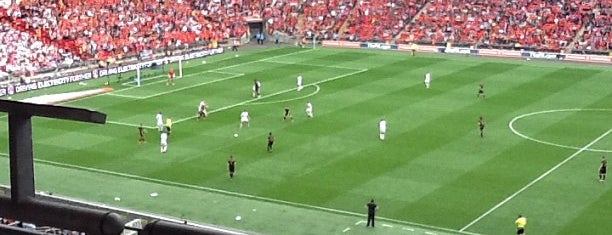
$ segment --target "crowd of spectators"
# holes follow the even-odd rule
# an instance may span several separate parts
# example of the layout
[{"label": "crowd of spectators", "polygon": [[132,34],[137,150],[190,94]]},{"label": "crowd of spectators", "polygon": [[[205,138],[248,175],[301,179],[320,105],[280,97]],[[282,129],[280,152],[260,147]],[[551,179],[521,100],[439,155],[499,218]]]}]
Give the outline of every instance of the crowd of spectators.
[{"label": "crowd of spectators", "polygon": [[347,20],[354,9],[357,0],[306,0],[304,3],[303,20],[304,18],[303,33],[307,38],[311,38],[315,36],[325,40],[335,40],[339,39],[340,32],[341,28]]},{"label": "crowd of spectators", "polygon": [[249,34],[249,19],[263,20],[267,36],[281,32],[291,36],[362,41],[377,41],[406,43],[410,42],[440,44],[449,42],[458,44],[531,48],[549,51],[558,51],[564,48],[609,51],[612,46],[612,3],[608,0],[421,0],[86,0],[22,0],[15,5],[0,8],[0,77],[7,74],[27,74],[44,69],[52,69],[79,61],[92,60],[102,61],[119,59],[127,55],[137,55],[143,51],[160,50],[164,48],[185,48],[195,43],[206,44]]},{"label": "crowd of spectators", "polygon": [[414,22],[406,26],[405,31],[400,37],[400,41],[411,41],[433,43],[433,44],[450,42],[455,43],[494,45],[503,45],[515,47],[523,47],[551,51],[557,51],[570,45],[574,38],[585,22],[589,20],[593,13],[593,6],[598,0],[576,0],[572,1],[554,0],[517,0],[513,1],[491,0],[461,0],[445,1],[440,0],[430,3]]},{"label": "crowd of spectators", "polygon": [[[260,1],[257,0],[244,3],[246,8],[250,10],[244,14],[262,19],[265,23],[267,27],[267,31],[261,33],[266,33],[269,35],[273,35],[276,31],[285,33],[292,36],[298,34],[298,17],[300,9],[302,6],[298,0],[278,0],[274,1],[268,0],[262,0]],[[253,34],[260,33],[258,32],[253,32]]]},{"label": "crowd of spectators", "polygon": [[73,62],[71,54],[62,49],[58,48],[54,45],[45,43],[37,38],[34,32],[29,31],[13,27],[14,22],[12,22],[6,10],[0,8],[0,77],[5,77],[9,74],[21,74],[26,75],[42,69],[47,70],[57,68],[57,66],[64,63],[69,64]]},{"label": "crowd of spectators", "polygon": [[[38,69],[66,60],[82,60],[93,59],[98,60],[119,59],[126,55],[135,55],[144,50],[155,50],[169,47],[184,48],[196,42],[204,43],[223,40],[232,37],[239,37],[247,32],[247,22],[243,19],[242,8],[238,3],[214,0],[135,0],[61,0],[57,1],[37,0],[22,0],[19,4],[2,9],[3,33],[1,39],[10,40],[16,35],[25,40],[10,48],[17,47],[31,48],[28,50],[18,49],[22,56],[11,60],[18,61],[26,55],[31,63],[21,63],[15,70],[34,68]],[[3,51],[1,55],[8,58],[16,57],[14,52],[8,53]],[[50,59],[38,59],[40,54]],[[56,58],[59,53],[61,61]],[[4,72],[11,72],[5,68]]]},{"label": "crowd of spectators", "polygon": [[427,0],[358,0],[350,18],[348,20],[348,29],[344,32],[343,39],[352,40],[365,40],[388,41],[394,39],[412,20],[421,10],[426,4]]},{"label": "crowd of spectators", "polygon": [[600,0],[595,5],[592,16],[586,24],[584,33],[580,40],[576,42],[574,46],[576,50],[583,51],[587,50],[590,51],[596,51],[607,52],[612,51],[612,1],[606,1]]}]

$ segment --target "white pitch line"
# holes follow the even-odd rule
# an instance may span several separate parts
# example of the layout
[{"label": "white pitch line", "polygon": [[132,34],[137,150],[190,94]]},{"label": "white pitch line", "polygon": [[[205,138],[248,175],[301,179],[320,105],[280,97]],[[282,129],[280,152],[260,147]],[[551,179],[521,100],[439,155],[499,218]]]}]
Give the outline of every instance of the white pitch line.
[{"label": "white pitch line", "polygon": [[[221,67],[216,69],[203,71],[191,74],[184,75],[183,77],[187,77],[196,75],[208,72],[219,72],[224,69],[236,67],[238,66],[245,65],[276,58],[297,54],[300,53],[309,52],[312,50],[302,50],[304,51],[299,51],[275,56],[263,59],[241,63],[233,65]],[[67,103],[74,101],[87,99],[95,97],[110,94],[108,93],[102,93],[96,95],[84,97],[79,99],[70,100],[69,102],[64,102]],[[118,89],[111,92],[109,93],[115,93],[136,88],[138,87],[126,87],[128,88]],[[199,67],[201,65],[195,65],[197,66],[192,66],[195,68]],[[161,82],[165,81],[166,80],[162,80]]]},{"label": "white pitch line", "polygon": [[216,68],[215,70],[211,70],[211,72],[222,74],[235,75],[245,75],[244,73],[240,73],[228,72],[218,71]]},{"label": "white pitch line", "polygon": [[[168,94],[187,89],[213,83],[227,80],[245,75],[242,73],[235,73],[215,71],[210,71],[203,71],[183,76],[185,77],[190,76],[194,76],[203,74],[208,73],[214,73],[234,75],[234,76],[227,77],[199,83],[194,84],[189,86],[176,89],[169,90],[164,92],[157,93],[153,95],[145,96],[141,96],[125,95],[113,92],[105,93],[110,96],[114,96],[121,97],[137,99],[146,99]],[[152,83],[148,83],[144,85],[147,85],[161,83],[165,82],[163,79],[162,81],[157,81]],[[121,91],[130,90],[127,88],[125,89],[121,89]]]},{"label": "white pitch line", "polygon": [[335,68],[342,69],[355,70],[359,70],[362,68],[355,68],[342,66],[330,65],[309,64],[308,64],[300,62],[292,62],[276,61],[272,61],[266,60],[268,61],[263,61],[261,62],[271,63],[282,64],[293,65],[295,64],[307,66],[320,67]]},{"label": "white pitch line", "polygon": [[281,100],[275,101],[256,102],[249,103],[248,105],[262,105],[271,104],[282,103],[296,100],[303,99],[316,95],[320,90],[320,86],[318,85],[314,85],[315,87],[315,91],[309,94],[301,96],[288,99]]},{"label": "white pitch line", "polygon": [[[176,223],[183,223],[197,227],[209,229],[221,232],[239,235],[248,234],[248,233],[241,231],[234,231],[224,228],[220,226],[214,226],[189,222],[183,219],[174,218],[156,214],[146,212],[142,212],[108,205],[102,203],[86,201],[65,196],[52,195],[48,194],[43,194],[41,190],[41,192],[34,192],[38,195],[50,198],[59,199],[66,201],[72,201],[81,204],[93,206],[95,207],[108,209],[116,211],[128,212],[129,214],[133,214],[146,217],[149,217],[162,220],[169,221]],[[0,185],[1,186],[6,188],[11,187],[6,185]]]},{"label": "white pitch line", "polygon": [[153,95],[146,96],[142,96],[141,99],[147,99],[155,97],[172,93],[179,91],[201,86],[218,82],[224,81],[238,77],[245,75],[243,74],[235,74],[235,75],[223,78],[195,84],[179,88],[170,90],[163,92],[157,93]]},{"label": "white pitch line", "polygon": [[[313,50],[300,50],[300,51],[274,56],[268,58],[246,62],[228,66],[221,67],[216,69],[203,71],[191,74],[184,75],[183,77],[187,77],[202,74],[208,72],[214,72],[224,74],[231,74],[238,75],[239,73],[224,72],[219,70],[221,70],[236,67],[244,65],[251,64],[259,62],[264,62],[268,60],[282,57],[296,54],[309,52]],[[104,95],[116,96],[121,97],[129,98],[140,97],[136,96],[117,94],[119,92],[134,89],[139,87],[137,86],[131,86],[129,87],[115,90],[111,92],[103,93],[98,94],[70,100],[58,104],[64,104],[96,97]],[[136,124],[127,124],[129,125],[120,124],[120,122],[112,122],[107,121],[107,123],[118,125],[121,125],[133,127]],[[166,80],[162,80],[151,83],[144,84],[143,86],[164,82]],[[0,116],[0,118],[6,117],[8,115],[3,115],[5,116]],[[158,75],[159,77],[163,77],[163,75]],[[152,79],[158,76],[148,78]],[[197,65],[193,67],[197,67],[201,65]],[[151,97],[158,96],[156,95],[150,96]],[[144,99],[141,97],[137,99]],[[191,119],[190,117],[186,119]]]},{"label": "white pitch line", "polygon": [[[195,76],[196,75],[202,74],[208,72],[212,72],[226,74],[239,75],[239,74],[243,75],[245,74],[238,73],[226,72],[220,71],[225,69],[232,68],[244,65],[256,63],[261,62],[265,62],[268,60],[282,57],[296,54],[300,53],[309,52],[312,50],[306,50],[302,51],[299,51],[286,54],[279,55],[267,58],[237,64],[233,65],[226,66],[210,70],[203,71],[191,74],[184,75],[183,77]],[[166,80],[161,80],[159,81],[154,82],[150,83],[147,83],[141,86],[143,86],[149,85],[166,82],[164,81]],[[113,92],[123,91],[138,88],[138,86],[133,86],[135,87],[130,87],[123,89],[118,90]],[[157,96],[159,95],[156,95],[152,96],[148,96],[142,98],[144,99]],[[173,92],[167,92],[163,94],[168,94]],[[179,90],[175,90],[173,91],[177,91]],[[196,67],[198,66],[193,66]]]},{"label": "white pitch line", "polygon": [[342,231],[344,233],[350,230],[350,227],[348,227],[346,228]]},{"label": "white pitch line", "polygon": [[[218,112],[239,106],[251,103],[262,99],[267,98],[286,93],[292,91],[297,90],[297,88],[290,88],[288,89],[282,90],[271,94],[262,96],[261,98],[252,99],[244,101],[234,104],[226,106],[211,111],[208,113],[214,113]],[[319,84],[335,80],[367,71],[369,70],[367,69],[361,69],[361,70],[341,75],[326,79],[306,85],[305,87],[308,86],[318,86],[318,83]],[[172,123],[177,124],[197,117],[197,115],[193,115],[195,116],[192,116],[180,119]]]},{"label": "white pitch line", "polygon": [[357,225],[362,224],[367,222],[363,220],[359,220],[361,221],[358,221],[354,224]]},{"label": "white pitch line", "polygon": [[[144,181],[149,182],[157,183],[162,185],[180,187],[221,194],[267,202],[296,207],[333,213],[348,216],[365,217],[366,214],[359,213],[335,209],[312,205],[287,201],[276,199],[252,195],[219,189],[202,186],[194,185],[158,179],[135,175],[88,167],[81,166],[58,162],[35,158],[34,161],[37,162],[62,167],[76,169],[103,174]],[[391,222],[441,231],[474,235],[474,233],[458,231],[453,229],[440,227],[412,222],[382,217],[377,217],[379,220]],[[355,224],[365,223],[367,221],[359,221]],[[0,153],[3,156],[10,156],[6,153]]]},{"label": "white pitch line", "polygon": [[[612,111],[612,109],[590,109],[574,108],[569,109],[564,109],[548,110],[540,111],[524,114],[517,116],[510,121],[508,125],[512,132],[522,138],[533,141],[539,143],[553,146],[558,147],[571,149],[578,150],[581,148],[580,147],[564,145],[542,140],[536,139],[528,136],[520,132],[514,127],[514,123],[519,120],[531,116],[559,112],[570,112],[591,111],[604,112],[608,112]],[[610,153],[612,150],[600,149],[590,149],[590,148],[585,151],[598,152],[604,152]]]},{"label": "white pitch line", "polygon": [[402,227],[402,230],[412,231],[416,231],[414,229],[405,227]]},{"label": "white pitch line", "polygon": [[436,235],[436,233],[427,231],[426,230],[425,234],[434,235]]},{"label": "white pitch line", "polygon": [[[167,75],[163,74],[159,74],[161,75],[156,75],[151,77],[143,78],[139,79],[142,81],[140,82],[151,80],[158,78],[164,77]],[[121,85],[126,86],[137,86],[137,82],[132,80],[133,81],[129,81],[121,83]],[[134,83],[134,85],[131,84]]]},{"label": "white pitch line", "polygon": [[383,222],[382,226],[384,227],[393,228],[393,226],[388,224],[384,224]]},{"label": "white pitch line", "polygon": [[612,129],[610,129],[580,149],[576,152],[565,159],[529,183],[514,193],[503,200],[493,207],[471,222],[459,230],[461,233],[500,207],[515,197],[522,192],[541,180],[566,163],[571,160],[578,155],[586,150],[597,142],[602,139],[610,133],[612,132]]},{"label": "white pitch line", "polygon": [[[127,123],[114,121],[106,121],[106,123],[118,125],[128,126],[133,127],[140,127],[140,125],[138,124]],[[143,125],[144,128],[149,129],[155,129],[158,127],[146,126]]]},{"label": "white pitch line", "polygon": [[[155,85],[155,84],[167,82],[168,81],[163,79],[161,80],[155,81],[148,83],[141,84],[140,86],[130,86],[126,88],[121,89],[114,91],[113,92],[113,93],[117,93],[117,92],[130,90],[144,87],[146,86]],[[211,70],[209,71],[202,71],[194,73],[191,73],[183,76],[181,79],[184,78],[198,75],[202,74],[213,71]]]},{"label": "white pitch line", "polygon": [[110,93],[106,93],[106,95],[111,96],[126,98],[135,99],[143,99],[140,96],[126,95],[116,93],[112,93],[112,92]]}]

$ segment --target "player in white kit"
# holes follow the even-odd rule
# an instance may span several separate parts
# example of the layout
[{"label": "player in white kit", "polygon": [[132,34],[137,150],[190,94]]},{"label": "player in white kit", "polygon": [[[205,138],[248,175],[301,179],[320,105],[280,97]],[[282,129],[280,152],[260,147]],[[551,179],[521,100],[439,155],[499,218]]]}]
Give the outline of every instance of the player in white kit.
[{"label": "player in white kit", "polygon": [[385,119],[381,119],[379,123],[379,136],[380,140],[384,140],[385,139],[385,135],[387,127],[387,123]]},{"label": "player in white kit", "polygon": [[162,132],[164,127],[163,118],[162,112],[159,112],[156,116],[156,121],[157,127],[159,132]]},{"label": "player in white kit", "polygon": [[312,102],[307,102],[305,111],[307,115],[308,118],[312,118],[313,116],[313,107],[311,103]]},{"label": "player in white kit", "polygon": [[297,81],[297,91],[301,91],[303,88],[303,78],[301,74],[299,76],[298,74]]},{"label": "player in white kit", "polygon": [[161,153],[165,153],[167,151],[168,145],[168,141],[167,143],[168,138],[168,134],[167,131],[163,130],[160,135],[160,151]]},{"label": "player in white kit", "polygon": [[424,84],[425,82],[426,88],[430,88],[431,78],[431,73],[429,72],[428,71],[425,75]]},{"label": "player in white kit", "polygon": [[207,105],[205,101],[203,100],[202,100],[199,105],[198,108],[198,120],[202,119],[207,117]]},{"label": "player in white kit", "polygon": [[249,114],[247,110],[243,110],[243,111],[240,115],[240,128],[242,128],[244,124],[245,125],[248,127],[249,127],[249,123],[250,119]]}]

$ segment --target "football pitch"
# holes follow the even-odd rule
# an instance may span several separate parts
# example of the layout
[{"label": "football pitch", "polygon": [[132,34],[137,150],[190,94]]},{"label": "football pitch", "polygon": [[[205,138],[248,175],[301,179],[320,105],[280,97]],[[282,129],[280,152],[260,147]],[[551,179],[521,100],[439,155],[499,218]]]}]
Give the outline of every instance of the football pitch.
[{"label": "football pitch", "polygon": [[[599,182],[597,173],[602,155],[612,159],[612,70],[611,66],[426,54],[411,56],[406,53],[372,50],[278,47],[226,53],[221,55],[183,62],[183,76],[172,86],[167,86],[164,72],[144,77],[140,88],[125,75],[121,80],[115,77],[109,79],[113,92],[67,101],[61,105],[91,109],[108,114],[107,124],[99,125],[38,118],[33,119],[34,145],[37,190],[112,206],[264,234],[514,234],[517,214],[527,216],[527,234],[610,234],[612,230],[612,182]],[[74,84],[12,96],[17,100],[45,94],[102,88],[107,78]],[[167,153],[160,153],[160,135],[154,127],[158,111],[174,121]],[[2,120],[0,153],[3,157],[1,183],[8,184],[8,128],[5,114]],[[375,229],[365,227],[365,204],[373,198],[380,207]],[[202,120],[195,118],[200,100],[208,102],[210,116]],[[231,154],[237,159],[236,177],[229,179],[226,161]],[[247,109],[251,117],[250,127],[239,128],[239,114]],[[254,79],[262,81],[262,97],[252,98],[251,89]],[[378,123],[383,118],[389,122],[385,140],[379,140]],[[146,143],[139,145],[137,126],[147,126]],[[269,131],[276,137],[273,152],[265,151]],[[307,101],[314,105],[314,118],[307,118],[304,110]],[[480,137],[477,119],[482,116],[485,121],[484,138]],[[304,76],[304,90],[296,91],[296,76]],[[426,72],[432,73],[431,88],[426,89],[423,80]],[[293,120],[282,120],[285,107],[292,111]],[[480,84],[484,84],[485,98],[477,96]]]}]

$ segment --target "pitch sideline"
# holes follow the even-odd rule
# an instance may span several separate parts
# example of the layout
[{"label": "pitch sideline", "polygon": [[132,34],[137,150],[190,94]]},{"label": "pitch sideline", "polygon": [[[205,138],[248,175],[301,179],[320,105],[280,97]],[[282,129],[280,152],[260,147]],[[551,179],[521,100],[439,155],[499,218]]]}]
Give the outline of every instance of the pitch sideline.
[{"label": "pitch sideline", "polygon": [[[365,217],[365,214],[318,206],[281,200],[265,197],[246,194],[225,190],[176,182],[152,178],[135,175],[100,169],[87,167],[64,163],[35,158],[34,161],[45,164],[97,173],[150,182],[156,183],[164,185],[192,189],[216,193],[243,198],[251,199],[259,201],[274,203],[278,204],[327,212],[343,215]],[[417,227],[440,231],[463,234],[476,235],[475,233],[460,231],[448,228],[440,227],[395,219],[382,217],[376,217],[380,220]],[[8,157],[8,153],[0,153],[0,156]]]}]

